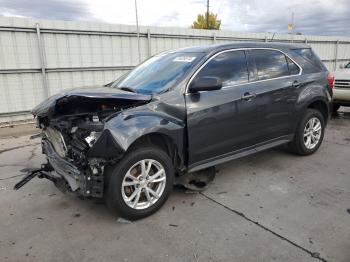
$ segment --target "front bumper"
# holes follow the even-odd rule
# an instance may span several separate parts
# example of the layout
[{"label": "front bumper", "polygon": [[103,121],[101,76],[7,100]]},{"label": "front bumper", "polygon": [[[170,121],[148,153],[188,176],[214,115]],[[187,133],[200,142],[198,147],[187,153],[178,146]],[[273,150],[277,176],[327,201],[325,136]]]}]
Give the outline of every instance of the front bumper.
[{"label": "front bumper", "polygon": [[[48,162],[53,170],[49,175],[57,179],[57,177],[61,178],[65,181],[67,185],[69,190],[78,194],[78,195],[95,197],[99,198],[103,197],[104,179],[102,170],[94,174],[93,175],[90,169],[82,170],[80,169],[68,160],[60,156],[55,150],[51,142],[46,138],[42,138],[42,148],[43,152],[47,157]],[[60,182],[59,188],[62,189],[62,185]]]},{"label": "front bumper", "polygon": [[78,190],[81,186],[79,182],[82,175],[78,168],[71,163],[64,159],[58,155],[50,141],[48,139],[44,138],[42,141],[42,149],[44,154],[46,154],[48,162],[49,162],[53,169],[57,174],[59,176],[65,179],[69,185],[72,191],[74,191]]},{"label": "front bumper", "polygon": [[350,89],[348,88],[338,89],[340,88],[334,88],[333,91],[333,102],[339,102],[341,101],[345,103],[346,102],[350,102]]}]

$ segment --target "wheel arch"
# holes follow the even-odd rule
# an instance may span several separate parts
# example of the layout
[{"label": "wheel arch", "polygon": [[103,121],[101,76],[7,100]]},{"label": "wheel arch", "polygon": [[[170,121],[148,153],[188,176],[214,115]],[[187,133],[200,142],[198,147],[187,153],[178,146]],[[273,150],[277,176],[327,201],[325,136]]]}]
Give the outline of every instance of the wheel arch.
[{"label": "wheel arch", "polygon": [[175,141],[168,135],[163,133],[157,132],[151,132],[153,133],[148,133],[143,135],[135,140],[129,147],[127,151],[130,151],[136,148],[142,147],[145,146],[154,146],[158,147],[168,154],[168,155],[172,160],[174,167],[179,170],[183,168],[184,165],[183,160],[182,152],[179,151],[179,148]]},{"label": "wheel arch", "polygon": [[139,113],[125,114],[120,114],[106,123],[104,130],[99,138],[89,151],[89,157],[96,157],[120,159],[129,151],[138,146],[146,144],[156,145],[168,153],[174,162],[174,166],[179,169],[183,169],[184,163],[184,125],[181,121],[153,112],[137,112]]},{"label": "wheel arch", "polygon": [[327,103],[322,99],[316,99],[318,100],[311,101],[311,102],[307,104],[306,109],[313,109],[317,110],[322,114],[324,118],[325,124],[327,124],[329,117],[330,113],[329,112],[329,107]]}]

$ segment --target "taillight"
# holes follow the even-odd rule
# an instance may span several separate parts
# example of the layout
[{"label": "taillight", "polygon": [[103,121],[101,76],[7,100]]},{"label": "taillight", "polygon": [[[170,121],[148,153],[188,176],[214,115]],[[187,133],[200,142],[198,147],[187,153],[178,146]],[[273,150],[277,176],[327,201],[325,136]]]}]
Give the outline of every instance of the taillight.
[{"label": "taillight", "polygon": [[333,75],[332,74],[328,74],[327,78],[330,88],[333,89],[334,87],[334,83],[335,79]]}]

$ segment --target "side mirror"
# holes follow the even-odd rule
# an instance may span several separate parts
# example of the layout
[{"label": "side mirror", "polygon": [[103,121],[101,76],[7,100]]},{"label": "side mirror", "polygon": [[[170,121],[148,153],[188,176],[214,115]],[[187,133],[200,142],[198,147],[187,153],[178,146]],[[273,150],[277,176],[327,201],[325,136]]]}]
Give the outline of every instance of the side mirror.
[{"label": "side mirror", "polygon": [[201,91],[207,91],[218,90],[222,88],[222,82],[220,78],[216,77],[200,77],[191,82],[190,86],[189,87],[189,92],[194,93]]}]

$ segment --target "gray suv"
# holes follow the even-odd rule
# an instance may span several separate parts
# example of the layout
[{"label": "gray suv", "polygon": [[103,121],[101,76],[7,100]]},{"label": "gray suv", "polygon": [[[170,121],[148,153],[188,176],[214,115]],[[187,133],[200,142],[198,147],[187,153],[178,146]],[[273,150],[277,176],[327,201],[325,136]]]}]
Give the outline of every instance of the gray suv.
[{"label": "gray suv", "polygon": [[313,154],[321,145],[328,118],[332,94],[333,80],[325,67],[308,45],[300,44],[265,43],[231,43],[218,45],[193,47],[169,51],[153,56],[116,81],[106,85],[65,91],[51,97],[32,110],[42,131],[42,148],[47,157],[47,162],[37,169],[31,170],[14,188],[18,189],[35,176],[52,180],[60,190],[88,197],[104,198],[108,206],[125,218],[138,219],[152,214],[162,206],[168,197],[176,177],[280,145],[287,144],[294,153],[301,155]]}]

